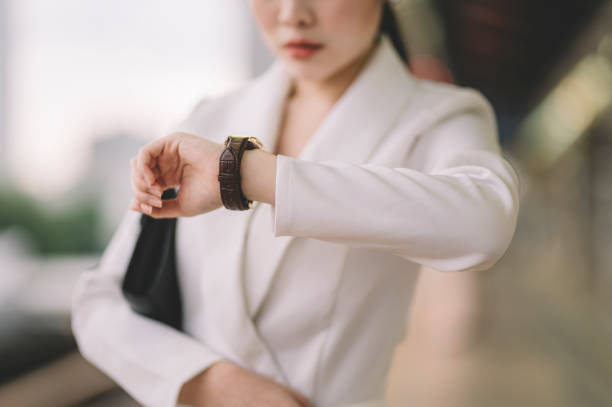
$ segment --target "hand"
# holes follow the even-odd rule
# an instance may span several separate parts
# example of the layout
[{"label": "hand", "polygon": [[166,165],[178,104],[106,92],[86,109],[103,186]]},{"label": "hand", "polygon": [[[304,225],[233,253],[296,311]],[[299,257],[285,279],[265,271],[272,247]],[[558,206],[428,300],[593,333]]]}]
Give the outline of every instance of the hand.
[{"label": "hand", "polygon": [[307,398],[301,394],[289,388],[262,376],[246,370],[235,364],[225,361],[219,361],[208,367],[204,372],[193,378],[182,387],[179,396],[178,402],[197,406],[232,407],[313,407]]},{"label": "hand", "polygon": [[[154,218],[189,217],[211,211],[222,206],[218,176],[220,154],[226,147],[222,144],[213,142],[203,138],[183,133],[175,133],[153,141],[141,148],[138,155],[131,159],[131,183],[134,197],[129,209],[144,213]],[[179,186],[177,199],[166,200],[162,202],[161,197],[163,190]]]}]

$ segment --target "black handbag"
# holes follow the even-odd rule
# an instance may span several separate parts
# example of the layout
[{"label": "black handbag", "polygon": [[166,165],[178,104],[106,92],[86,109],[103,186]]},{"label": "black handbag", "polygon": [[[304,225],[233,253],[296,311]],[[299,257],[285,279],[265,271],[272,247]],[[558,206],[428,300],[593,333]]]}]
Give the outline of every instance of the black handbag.
[{"label": "black handbag", "polygon": [[[122,283],[122,292],[132,309],[139,314],[166,324],[178,330],[182,330],[182,307],[179,283],[176,264],[175,247],[176,218],[156,219],[144,214],[140,218],[141,229],[138,239]],[[162,195],[162,199],[171,199],[177,197],[176,189],[166,189]]]}]

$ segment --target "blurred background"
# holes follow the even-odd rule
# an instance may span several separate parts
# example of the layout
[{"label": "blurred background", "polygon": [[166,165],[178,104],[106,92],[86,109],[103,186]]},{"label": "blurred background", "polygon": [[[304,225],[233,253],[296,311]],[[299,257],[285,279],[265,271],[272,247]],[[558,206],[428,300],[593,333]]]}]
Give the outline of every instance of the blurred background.
[{"label": "blurred background", "polygon": [[[441,273],[431,270],[420,275],[407,338],[397,350],[386,395],[392,406],[612,406],[612,1],[602,0],[399,0],[394,7],[409,52],[411,72],[422,78],[481,89],[495,107],[504,154],[521,176],[521,211],[516,236],[502,260],[489,271],[474,273]],[[259,39],[245,0],[130,1],[56,0],[0,0],[0,361],[0,406],[136,406],[135,402],[102,373],[79,356],[70,331],[70,294],[79,273],[93,268],[131,199],[128,161],[145,142],[165,134],[204,96],[215,96],[245,83],[263,71],[273,60]]]}]

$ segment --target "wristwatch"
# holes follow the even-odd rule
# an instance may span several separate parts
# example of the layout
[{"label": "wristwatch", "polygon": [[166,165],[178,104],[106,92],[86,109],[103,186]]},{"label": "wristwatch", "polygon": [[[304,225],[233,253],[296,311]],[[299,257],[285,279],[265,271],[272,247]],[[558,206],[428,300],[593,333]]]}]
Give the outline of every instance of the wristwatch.
[{"label": "wristwatch", "polygon": [[224,144],[226,149],[221,153],[219,163],[219,173],[218,178],[220,185],[221,198],[225,208],[232,210],[247,210],[251,208],[252,204],[252,200],[248,200],[244,195],[241,188],[240,165],[244,151],[258,148],[263,150],[263,145],[261,141],[255,137],[250,137],[231,135],[226,137]]}]

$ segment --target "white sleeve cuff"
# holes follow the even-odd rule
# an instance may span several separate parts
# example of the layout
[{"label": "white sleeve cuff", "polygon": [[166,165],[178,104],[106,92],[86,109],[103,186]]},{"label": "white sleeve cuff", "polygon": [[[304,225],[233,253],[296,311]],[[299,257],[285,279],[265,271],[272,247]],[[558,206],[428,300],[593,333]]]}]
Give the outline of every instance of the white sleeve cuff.
[{"label": "white sleeve cuff", "polygon": [[291,191],[292,185],[292,176],[295,159],[291,157],[283,155],[277,155],[276,179],[275,196],[275,203],[271,208],[272,211],[271,216],[273,233],[275,237],[288,235],[290,230],[293,208],[293,203],[291,199],[293,195]]}]

